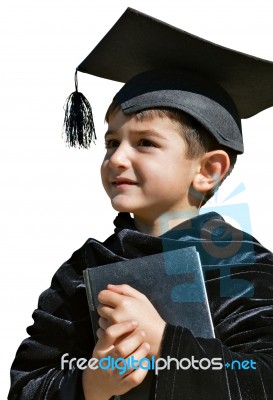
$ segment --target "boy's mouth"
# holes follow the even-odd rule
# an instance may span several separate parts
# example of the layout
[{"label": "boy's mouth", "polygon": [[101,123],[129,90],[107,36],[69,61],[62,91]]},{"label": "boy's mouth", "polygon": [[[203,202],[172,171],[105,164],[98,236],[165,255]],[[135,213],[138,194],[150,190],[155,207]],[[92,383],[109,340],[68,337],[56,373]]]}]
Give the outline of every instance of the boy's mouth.
[{"label": "boy's mouth", "polygon": [[125,178],[119,177],[121,178],[115,178],[111,183],[113,186],[118,187],[124,185],[137,185],[139,184],[135,181]]}]

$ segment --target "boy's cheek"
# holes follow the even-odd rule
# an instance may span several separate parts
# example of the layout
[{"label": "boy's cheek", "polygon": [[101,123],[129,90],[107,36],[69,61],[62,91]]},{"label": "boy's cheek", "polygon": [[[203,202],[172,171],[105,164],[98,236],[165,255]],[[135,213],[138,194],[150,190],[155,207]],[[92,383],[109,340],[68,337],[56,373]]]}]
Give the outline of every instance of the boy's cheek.
[{"label": "boy's cheek", "polygon": [[101,172],[101,179],[103,187],[108,196],[110,195],[111,185],[109,181],[108,177],[107,177],[105,172]]},{"label": "boy's cheek", "polygon": [[108,180],[109,173],[108,166],[107,168],[108,162],[105,160],[104,160],[101,165],[101,166],[100,170],[102,183],[105,184]]}]

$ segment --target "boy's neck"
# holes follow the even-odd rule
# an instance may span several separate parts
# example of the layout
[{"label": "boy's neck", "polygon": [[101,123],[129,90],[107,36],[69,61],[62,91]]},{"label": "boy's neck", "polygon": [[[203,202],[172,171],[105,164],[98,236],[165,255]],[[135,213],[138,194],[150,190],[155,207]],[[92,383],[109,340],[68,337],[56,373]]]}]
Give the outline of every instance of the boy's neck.
[{"label": "boy's neck", "polygon": [[144,218],[134,215],[134,220],[135,226],[139,232],[141,232],[151,236],[160,236],[169,230],[174,228],[183,222],[197,216],[199,213],[199,209],[194,209],[177,211],[175,212],[170,212],[162,214],[155,218],[151,219]]}]

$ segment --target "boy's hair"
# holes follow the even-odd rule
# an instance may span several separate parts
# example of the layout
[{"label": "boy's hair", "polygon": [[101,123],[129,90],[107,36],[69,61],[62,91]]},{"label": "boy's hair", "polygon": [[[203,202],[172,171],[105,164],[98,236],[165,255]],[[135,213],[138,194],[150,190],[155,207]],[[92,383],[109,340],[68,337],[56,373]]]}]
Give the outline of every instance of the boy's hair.
[{"label": "boy's hair", "polygon": [[[223,150],[228,154],[230,161],[230,165],[229,169],[220,183],[219,181],[215,187],[207,192],[199,207],[203,206],[214,194],[215,192],[233,169],[237,159],[237,152],[224,146],[219,144],[213,136],[194,118],[180,110],[169,108],[154,108],[152,109],[147,109],[134,113],[137,120],[141,121],[157,117],[161,118],[168,117],[173,122],[177,123],[180,128],[181,126],[181,133],[186,144],[186,158],[191,159],[195,159],[210,151],[217,150]],[[112,102],[106,112],[105,121],[108,122],[110,115],[120,109],[119,104]]]}]

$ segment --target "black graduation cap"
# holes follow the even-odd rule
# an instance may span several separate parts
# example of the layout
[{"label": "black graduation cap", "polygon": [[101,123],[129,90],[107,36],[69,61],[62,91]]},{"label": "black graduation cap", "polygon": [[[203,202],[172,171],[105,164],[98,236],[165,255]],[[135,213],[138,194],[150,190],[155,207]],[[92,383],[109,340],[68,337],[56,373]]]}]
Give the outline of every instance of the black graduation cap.
[{"label": "black graduation cap", "polygon": [[[129,7],[116,23],[76,70],[109,79],[126,83],[113,99],[120,104],[123,111],[128,114],[147,108],[162,107],[169,107],[183,110],[198,120],[221,144],[233,149],[239,153],[243,153],[243,144],[241,126],[241,119],[250,117],[273,105],[273,63],[268,61],[226,48],[193,35]],[[87,148],[95,136],[91,108],[82,94],[77,91],[77,78],[75,74],[76,90],[68,99],[65,126],[69,144]],[[78,113],[78,122],[74,123],[71,118]],[[75,134],[78,129],[78,138],[75,139]],[[73,100],[73,95],[77,97],[77,101]]]}]

